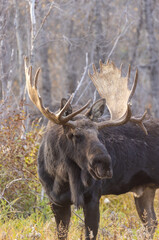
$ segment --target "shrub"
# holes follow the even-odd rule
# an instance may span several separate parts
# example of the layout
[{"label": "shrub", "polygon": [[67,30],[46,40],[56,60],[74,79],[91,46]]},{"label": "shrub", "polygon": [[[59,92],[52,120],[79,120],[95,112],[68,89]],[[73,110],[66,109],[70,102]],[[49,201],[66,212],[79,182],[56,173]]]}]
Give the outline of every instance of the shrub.
[{"label": "shrub", "polygon": [[0,192],[1,208],[5,206],[4,201],[8,204],[7,205],[14,209],[16,213],[30,214],[32,210],[36,208],[40,193],[41,189],[41,186],[37,177],[37,154],[39,146],[39,142],[42,133],[42,129],[38,125],[33,123],[29,131],[26,132],[25,127],[26,115],[23,109],[23,106],[21,105],[16,109],[12,109],[10,101],[5,104],[1,104],[0,113],[0,178]]}]

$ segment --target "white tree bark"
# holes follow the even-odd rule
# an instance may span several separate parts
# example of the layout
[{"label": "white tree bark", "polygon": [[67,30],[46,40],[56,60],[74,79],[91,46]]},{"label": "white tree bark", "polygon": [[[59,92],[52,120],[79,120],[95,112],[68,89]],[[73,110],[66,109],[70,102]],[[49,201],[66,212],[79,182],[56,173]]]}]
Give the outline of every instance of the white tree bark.
[{"label": "white tree bark", "polygon": [[20,28],[20,16],[19,1],[15,0],[13,0],[15,11],[15,21],[16,37],[17,42],[18,58],[18,75],[20,91],[20,98],[22,98],[24,93],[25,80],[24,77],[24,66],[23,59],[24,55],[23,48],[23,43],[22,36]]},{"label": "white tree bark", "polygon": [[36,0],[27,0],[29,1],[30,11],[31,28],[30,43],[30,61],[31,65],[34,65],[35,57],[34,51],[35,49],[35,43],[34,39],[36,35],[36,24],[35,9],[35,4]]}]

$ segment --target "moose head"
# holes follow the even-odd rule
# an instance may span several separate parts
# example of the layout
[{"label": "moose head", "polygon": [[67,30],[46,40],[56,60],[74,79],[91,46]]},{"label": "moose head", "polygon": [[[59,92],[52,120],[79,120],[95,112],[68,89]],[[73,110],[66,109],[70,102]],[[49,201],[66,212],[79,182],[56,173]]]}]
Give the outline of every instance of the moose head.
[{"label": "moose head", "polygon": [[[61,135],[58,135],[60,147],[67,159],[75,162],[83,171],[87,170],[94,179],[111,178],[113,174],[111,162],[111,158],[105,147],[101,142],[98,137],[100,129],[107,127],[123,125],[129,121],[136,122],[146,133],[146,129],[142,123],[146,113],[146,111],[141,118],[132,117],[131,106],[130,101],[135,91],[138,73],[136,72],[132,88],[129,91],[128,82],[130,75],[130,66],[126,77],[122,77],[121,70],[116,67],[113,62],[108,62],[104,65],[100,60],[100,72],[97,71],[94,65],[93,66],[94,73],[89,75],[102,98],[94,103],[90,108],[88,108],[90,101],[75,111],[72,111],[71,100],[72,102],[73,94],[68,100],[64,99],[61,100],[61,108],[55,113],[50,111],[48,108],[44,107],[43,103],[37,88],[38,79],[40,68],[36,71],[36,73],[33,81],[32,76],[32,67],[28,65],[26,57],[25,60],[25,70],[27,91],[31,100],[44,116],[50,120],[49,124],[61,126],[60,130]],[[104,111],[105,103],[110,113],[110,120],[99,120]]]}]

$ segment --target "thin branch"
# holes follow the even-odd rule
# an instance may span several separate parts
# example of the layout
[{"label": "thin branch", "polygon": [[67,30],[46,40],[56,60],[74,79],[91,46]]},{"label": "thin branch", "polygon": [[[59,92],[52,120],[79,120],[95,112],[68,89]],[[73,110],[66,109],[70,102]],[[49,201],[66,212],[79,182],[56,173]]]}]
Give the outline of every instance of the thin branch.
[{"label": "thin branch", "polygon": [[88,88],[92,82],[90,79],[87,85],[82,93],[79,98],[77,102],[76,101],[76,105],[84,95]]},{"label": "thin branch", "polygon": [[38,30],[33,40],[34,43],[39,34],[41,30],[42,29],[45,22],[51,11],[53,7],[54,4],[55,6],[54,2],[54,0],[51,4],[49,9],[47,13],[43,19],[41,25]]},{"label": "thin branch", "polygon": [[3,198],[4,194],[6,190],[7,189],[14,183],[18,181],[22,181],[23,180],[24,181],[26,179],[20,178],[16,179],[15,179],[11,181],[11,182],[6,185],[2,192],[0,196],[0,198]]},{"label": "thin branch", "polygon": [[[79,83],[78,84],[76,89],[73,95],[73,98],[71,102],[72,102],[74,98],[82,84],[85,78],[88,68],[88,53],[86,53],[86,65],[84,69],[84,74],[83,72],[82,77]],[[79,101],[79,98],[76,103],[76,105]]]},{"label": "thin branch", "polygon": [[129,28],[135,21],[135,20],[130,22],[129,24],[128,22],[128,18],[127,14],[128,16],[127,10],[129,2],[130,1],[128,1],[125,8],[124,13],[125,14],[126,14],[125,20],[125,24],[122,30],[120,30],[118,35],[112,48],[108,56],[108,58],[109,60],[116,47],[121,37],[123,37]]},{"label": "thin branch", "polygon": [[72,210],[73,213],[83,222],[85,221],[76,213],[74,213],[76,212]]},{"label": "thin branch", "polygon": [[131,23],[127,25],[127,22],[121,31],[116,39],[114,44],[108,56],[108,58],[109,60],[116,47],[121,37],[123,37],[127,31],[134,21],[131,22]]}]

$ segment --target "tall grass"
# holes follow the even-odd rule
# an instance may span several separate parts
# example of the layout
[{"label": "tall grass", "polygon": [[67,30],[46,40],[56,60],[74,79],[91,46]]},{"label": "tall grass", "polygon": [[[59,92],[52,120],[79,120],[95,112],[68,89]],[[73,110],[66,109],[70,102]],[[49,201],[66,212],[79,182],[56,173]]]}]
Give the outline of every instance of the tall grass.
[{"label": "tall grass", "polygon": [[[98,234],[98,240],[143,240],[145,235],[144,231],[143,226],[137,214],[134,203],[132,194],[129,193],[124,195],[118,196],[108,196],[109,202],[105,204],[105,197],[102,197],[100,203],[100,222]],[[39,199],[39,208],[36,208],[34,212],[32,212],[30,216],[24,217],[23,214],[16,216],[13,210],[12,216],[10,210],[5,202],[1,207],[0,232],[0,239],[2,240],[25,239],[23,240],[33,239],[48,240],[57,239],[56,234],[56,226],[54,217],[51,212],[49,204],[47,200],[42,202],[41,203]],[[72,215],[70,223],[69,233],[68,238],[70,240],[84,240],[84,230],[83,213],[82,209],[77,210],[72,207]],[[159,218],[159,198],[157,193],[155,200],[155,207],[157,215],[157,218]],[[157,229],[154,238],[155,240],[159,239],[159,229]]]}]

